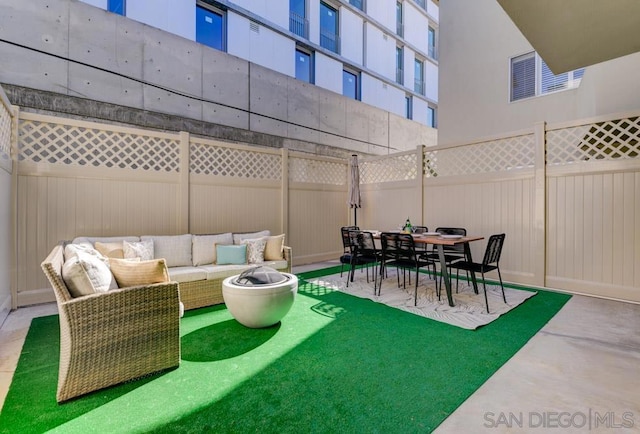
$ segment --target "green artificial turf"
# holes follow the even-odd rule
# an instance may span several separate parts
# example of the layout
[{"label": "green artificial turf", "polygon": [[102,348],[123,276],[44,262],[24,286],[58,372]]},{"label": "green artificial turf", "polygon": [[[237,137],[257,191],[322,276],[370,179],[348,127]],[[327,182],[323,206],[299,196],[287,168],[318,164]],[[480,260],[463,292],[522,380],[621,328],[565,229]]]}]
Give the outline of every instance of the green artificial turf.
[{"label": "green artificial turf", "polygon": [[[0,416],[0,432],[134,432],[335,433],[368,432],[403,433],[432,431],[538,331],[570,299],[568,295],[543,291],[490,324],[474,331],[458,328],[310,284],[305,281],[324,272],[301,273],[299,293],[291,310],[279,324],[265,329],[248,329],[237,323],[223,305],[189,311],[181,322],[182,360],[179,368],[89,394],[60,405],[55,402],[58,362],[58,316],[33,319],[13,381]],[[323,274],[340,271],[334,267]]]}]

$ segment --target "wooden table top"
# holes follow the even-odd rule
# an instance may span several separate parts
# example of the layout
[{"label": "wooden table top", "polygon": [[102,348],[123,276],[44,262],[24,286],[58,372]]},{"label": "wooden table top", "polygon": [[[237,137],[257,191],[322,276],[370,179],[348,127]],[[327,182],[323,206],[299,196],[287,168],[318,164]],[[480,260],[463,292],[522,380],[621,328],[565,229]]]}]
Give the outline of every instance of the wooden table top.
[{"label": "wooden table top", "polygon": [[[442,238],[437,235],[432,235],[412,234],[415,243],[418,244],[451,245],[476,241],[484,239],[484,236],[465,236],[461,238]],[[380,237],[380,233],[374,234],[374,238],[379,239]]]}]

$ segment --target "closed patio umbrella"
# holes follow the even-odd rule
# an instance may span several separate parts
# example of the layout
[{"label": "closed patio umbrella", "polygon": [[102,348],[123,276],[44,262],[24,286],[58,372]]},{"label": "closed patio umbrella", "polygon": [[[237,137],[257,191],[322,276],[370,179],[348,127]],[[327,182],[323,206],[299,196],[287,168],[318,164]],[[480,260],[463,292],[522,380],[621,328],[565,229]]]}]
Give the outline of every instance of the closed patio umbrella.
[{"label": "closed patio umbrella", "polygon": [[361,208],[360,183],[360,178],[358,162],[358,158],[356,154],[353,154],[350,161],[350,172],[349,195],[348,203],[350,207],[354,209],[354,226],[357,226],[357,208]]}]

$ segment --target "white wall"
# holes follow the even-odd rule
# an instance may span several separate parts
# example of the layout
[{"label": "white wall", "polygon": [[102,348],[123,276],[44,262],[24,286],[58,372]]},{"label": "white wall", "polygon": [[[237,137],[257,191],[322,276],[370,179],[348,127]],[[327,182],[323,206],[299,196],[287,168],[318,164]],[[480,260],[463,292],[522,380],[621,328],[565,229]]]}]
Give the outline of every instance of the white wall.
[{"label": "white wall", "polygon": [[425,69],[425,95],[426,97],[435,101],[438,101],[438,67],[427,59],[424,63]]},{"label": "white wall", "polygon": [[392,1],[367,1],[367,14],[372,18],[387,28],[391,33],[395,34],[396,30],[396,3]]},{"label": "white wall", "polygon": [[375,106],[384,110],[392,112],[402,116],[404,115],[404,101],[405,93],[401,90],[391,85],[386,84],[382,81],[375,78],[365,73],[361,73],[361,98],[362,102]]},{"label": "white wall", "polygon": [[343,67],[342,63],[335,60],[321,53],[317,52],[315,54],[315,84],[319,86],[337,93],[342,94],[342,75]]},{"label": "white wall", "polygon": [[195,2],[191,0],[154,0],[152,8],[148,0],[127,0],[126,7],[126,16],[132,19],[175,34],[191,40],[195,40]]},{"label": "white wall", "polygon": [[108,0],[80,0],[95,7],[101,8],[106,10],[108,5]]},{"label": "white wall", "polygon": [[341,55],[356,64],[363,65],[363,20],[358,16],[345,7],[341,7],[339,14],[340,52]]},{"label": "white wall", "polygon": [[370,23],[365,23],[365,29],[367,45],[366,48],[366,66],[371,70],[391,80],[395,81],[395,58],[396,42],[394,37],[387,33],[385,41],[385,33],[375,26]]},{"label": "white wall", "polygon": [[231,54],[268,68],[293,77],[295,76],[295,59],[294,55],[295,47],[294,41],[261,25],[258,33],[250,29],[250,20],[234,13],[228,11],[227,18],[228,39],[227,46],[227,52]]},{"label": "white wall", "polygon": [[408,47],[405,46],[404,51],[404,86],[409,89],[414,90],[415,69],[415,52]]},{"label": "white wall", "polygon": [[423,100],[413,97],[413,120],[425,125],[427,125],[427,115],[428,103]]},{"label": "white wall", "polygon": [[289,0],[233,0],[232,3],[233,3],[287,30],[289,29]]},{"label": "white wall", "polygon": [[[496,1],[490,0],[479,0],[471,2],[463,0],[441,2],[439,80],[439,144],[443,145],[464,142],[526,128],[539,121],[561,122],[633,110],[640,107],[640,85],[637,78],[637,72],[640,68],[640,53],[587,67],[580,88],[509,103],[509,80],[510,58],[534,50]],[[460,126],[464,119],[464,129]]]},{"label": "white wall", "polygon": [[427,12],[435,21],[439,21],[439,6],[435,4],[432,0],[427,0]]},{"label": "white wall", "polygon": [[428,28],[429,22],[426,16],[418,11],[421,8],[410,1],[404,1],[405,12],[404,39],[415,46],[420,51],[426,54],[428,50]]}]

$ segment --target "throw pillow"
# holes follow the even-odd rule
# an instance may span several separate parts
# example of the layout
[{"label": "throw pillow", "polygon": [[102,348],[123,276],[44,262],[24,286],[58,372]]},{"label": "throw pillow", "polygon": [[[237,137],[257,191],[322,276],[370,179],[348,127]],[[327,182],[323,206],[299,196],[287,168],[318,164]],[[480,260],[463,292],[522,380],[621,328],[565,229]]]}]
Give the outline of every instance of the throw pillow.
[{"label": "throw pillow", "polygon": [[82,253],[97,257],[103,261],[106,261],[106,258],[101,255],[100,253],[89,244],[76,244],[72,243],[66,245],[64,249],[64,256],[66,261],[75,257],[80,253]]},{"label": "throw pillow", "polygon": [[246,244],[247,248],[247,254],[246,252],[247,262],[250,264],[264,263],[264,253],[267,240],[264,238],[259,238],[257,239],[245,239],[241,241],[241,244]]},{"label": "throw pillow", "polygon": [[233,264],[237,265],[246,264],[246,251],[247,245],[226,245],[216,244],[217,264],[220,265]]},{"label": "throw pillow", "polygon": [[111,270],[120,288],[147,285],[158,283],[169,282],[169,276],[165,260],[162,258],[136,262],[123,259],[110,259]]},{"label": "throw pillow", "polygon": [[134,242],[123,241],[123,247],[124,259],[140,258],[141,261],[145,261],[149,260],[154,259],[154,247],[153,240],[144,240],[146,241]]},{"label": "throw pillow", "polygon": [[283,253],[284,242],[285,238],[285,233],[280,235],[267,237],[267,242],[265,248],[264,256],[264,260],[269,261],[279,261],[284,260]]},{"label": "throw pillow", "polygon": [[141,241],[151,240],[153,243],[153,250],[154,258],[165,258],[168,267],[188,266],[192,266],[192,234],[185,234],[183,235],[159,236],[142,236]]},{"label": "throw pillow", "polygon": [[213,235],[193,235],[192,241],[193,265],[196,266],[216,263],[217,258],[215,244],[233,244],[233,238],[231,232]]},{"label": "throw pillow", "polygon": [[264,230],[262,231],[250,233],[234,233],[233,236],[233,244],[237,244],[239,245],[243,239],[255,239],[270,236],[270,231],[268,230]]},{"label": "throw pillow", "polygon": [[102,242],[96,241],[95,246],[96,250],[104,256],[108,258],[114,258],[123,259],[124,257],[123,242]]},{"label": "throw pillow", "polygon": [[96,256],[82,252],[79,252],[74,256],[63,264],[62,271],[62,277],[72,297],[78,297],[91,294],[98,292],[105,292],[109,290],[118,288],[116,281],[107,264]]}]

